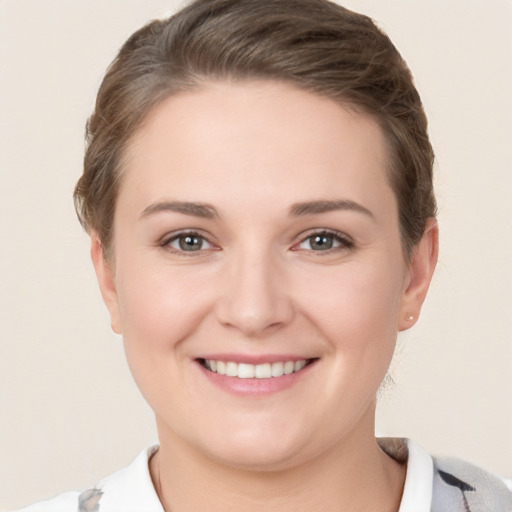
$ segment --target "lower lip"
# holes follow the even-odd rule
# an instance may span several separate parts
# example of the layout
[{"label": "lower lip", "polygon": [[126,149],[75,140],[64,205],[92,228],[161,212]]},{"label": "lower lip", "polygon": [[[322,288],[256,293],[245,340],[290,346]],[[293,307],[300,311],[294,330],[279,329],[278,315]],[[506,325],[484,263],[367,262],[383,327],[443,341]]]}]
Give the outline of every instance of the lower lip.
[{"label": "lower lip", "polygon": [[307,375],[318,361],[314,360],[298,372],[282,376],[263,379],[252,378],[246,379],[218,374],[207,369],[200,363],[196,361],[197,365],[205,376],[212,383],[226,392],[240,396],[244,396],[265,397],[285,390],[293,386]]}]

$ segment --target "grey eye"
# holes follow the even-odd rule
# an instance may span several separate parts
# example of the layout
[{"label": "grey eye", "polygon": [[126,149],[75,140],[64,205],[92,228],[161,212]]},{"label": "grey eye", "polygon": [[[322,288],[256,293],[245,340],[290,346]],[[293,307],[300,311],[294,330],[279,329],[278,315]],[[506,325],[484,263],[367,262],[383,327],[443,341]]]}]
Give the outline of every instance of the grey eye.
[{"label": "grey eye", "polygon": [[330,234],[315,234],[305,239],[301,244],[301,248],[312,249],[310,250],[321,251],[332,249],[335,245],[339,245],[339,241],[337,241],[335,236]]},{"label": "grey eye", "polygon": [[202,236],[196,233],[181,233],[168,241],[166,245],[176,250],[180,251],[189,252],[193,252],[212,248],[211,244]]},{"label": "grey eye", "polygon": [[203,245],[203,238],[199,236],[195,235],[186,235],[178,237],[179,245],[180,249],[187,251],[194,251],[202,249]]},{"label": "grey eye", "polygon": [[319,231],[308,236],[302,240],[298,246],[299,249],[317,252],[326,252],[331,250],[344,249],[351,249],[354,247],[354,243],[343,235],[328,231]]}]

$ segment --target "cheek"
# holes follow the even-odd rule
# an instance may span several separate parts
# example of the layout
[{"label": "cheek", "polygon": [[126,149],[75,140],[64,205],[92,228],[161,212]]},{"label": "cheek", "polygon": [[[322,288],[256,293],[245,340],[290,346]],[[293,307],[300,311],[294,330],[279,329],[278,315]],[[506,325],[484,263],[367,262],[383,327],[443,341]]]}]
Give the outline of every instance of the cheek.
[{"label": "cheek", "polygon": [[380,358],[385,366],[392,355],[398,331],[398,323],[402,293],[401,280],[402,270],[398,265],[384,261],[371,265],[366,262],[355,261],[324,273],[309,276],[305,272],[300,293],[301,308],[314,324],[320,328],[333,349],[344,359],[349,355],[356,357],[366,357],[377,364]]},{"label": "cheek", "polygon": [[311,316],[314,323],[322,329],[322,335],[329,345],[328,350],[331,354],[336,370],[330,374],[325,385],[326,395],[337,397],[338,403],[343,402],[344,410],[355,416],[364,412],[370,402],[374,400],[379,388],[389,369],[395,348],[398,330],[398,320],[400,308],[401,288],[398,284],[397,274],[393,271],[393,265],[372,266],[362,265],[360,269],[356,265],[340,270],[328,280],[320,280],[308,287]]},{"label": "cheek", "polygon": [[212,280],[198,270],[192,272],[182,269],[149,264],[132,271],[128,265],[118,273],[118,295],[124,340],[129,345],[136,345],[149,351],[156,350],[164,352],[178,349],[182,338],[193,332],[205,314],[211,301],[211,286],[204,285]]},{"label": "cheek", "polygon": [[[179,401],[185,409],[192,403],[191,387],[182,385],[189,377],[186,371],[190,362],[190,355],[186,341],[199,326],[207,308],[206,303],[210,300],[207,296],[208,287],[203,287],[204,276],[198,275],[192,280],[185,272],[159,268],[154,265],[140,266],[132,273],[127,266],[118,275],[118,294],[122,326],[123,342],[127,361],[134,379],[145,398],[157,414],[165,415],[169,401]],[[174,396],[178,388],[179,394]],[[182,383],[179,387],[175,383]]]}]

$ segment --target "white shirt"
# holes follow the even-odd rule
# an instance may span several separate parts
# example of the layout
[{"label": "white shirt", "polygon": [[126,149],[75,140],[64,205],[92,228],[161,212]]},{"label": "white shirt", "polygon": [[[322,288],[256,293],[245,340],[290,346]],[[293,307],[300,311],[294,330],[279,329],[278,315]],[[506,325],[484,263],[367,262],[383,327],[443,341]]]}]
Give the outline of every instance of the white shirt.
[{"label": "white shirt", "polygon": [[[120,470],[101,481],[95,488],[103,490],[103,494],[100,501],[100,512],[164,512],[153,485],[149,471],[148,461],[152,454],[157,450],[159,446],[153,446],[142,451],[128,467]],[[433,474],[433,461],[431,456],[411,440],[407,441],[408,457],[405,486],[399,512],[430,512],[432,496]],[[18,512],[76,512],[78,508],[78,501],[81,491],[68,492],[49,500],[37,503],[21,510]]]},{"label": "white shirt", "polygon": [[430,512],[431,508],[434,466],[432,457],[418,445],[410,440],[407,440],[408,455],[406,479],[399,512]]}]

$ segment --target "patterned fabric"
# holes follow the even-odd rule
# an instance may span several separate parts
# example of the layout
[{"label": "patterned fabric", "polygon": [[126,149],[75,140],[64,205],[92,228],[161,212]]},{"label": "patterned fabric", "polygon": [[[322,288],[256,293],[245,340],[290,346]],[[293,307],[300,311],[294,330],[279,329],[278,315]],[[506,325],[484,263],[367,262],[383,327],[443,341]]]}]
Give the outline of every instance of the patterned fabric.
[{"label": "patterned fabric", "polygon": [[[512,492],[501,479],[467,462],[453,458],[432,458],[415,443],[402,439],[388,439],[378,439],[382,449],[399,462],[407,464],[406,482],[400,512],[512,512]],[[50,500],[37,503],[18,512],[164,512],[152,484],[147,461],[158,448],[156,445],[142,452],[131,465],[109,476],[96,487],[83,492],[69,492]],[[422,488],[424,492],[419,494],[415,491]],[[429,464],[418,464],[422,461]]]},{"label": "patterned fabric", "polygon": [[[500,479],[471,464],[455,458],[436,458],[434,462],[434,479],[431,512],[512,512],[512,493]],[[79,512],[100,512],[99,504],[103,492],[98,489],[92,489],[82,493],[79,497]]]},{"label": "patterned fabric", "polygon": [[512,493],[501,479],[467,462],[455,458],[442,457],[434,459],[434,480],[431,512],[512,512]]},{"label": "patterned fabric", "polygon": [[99,489],[92,489],[82,492],[78,499],[78,512],[99,512],[99,502],[103,494],[103,492]]}]

